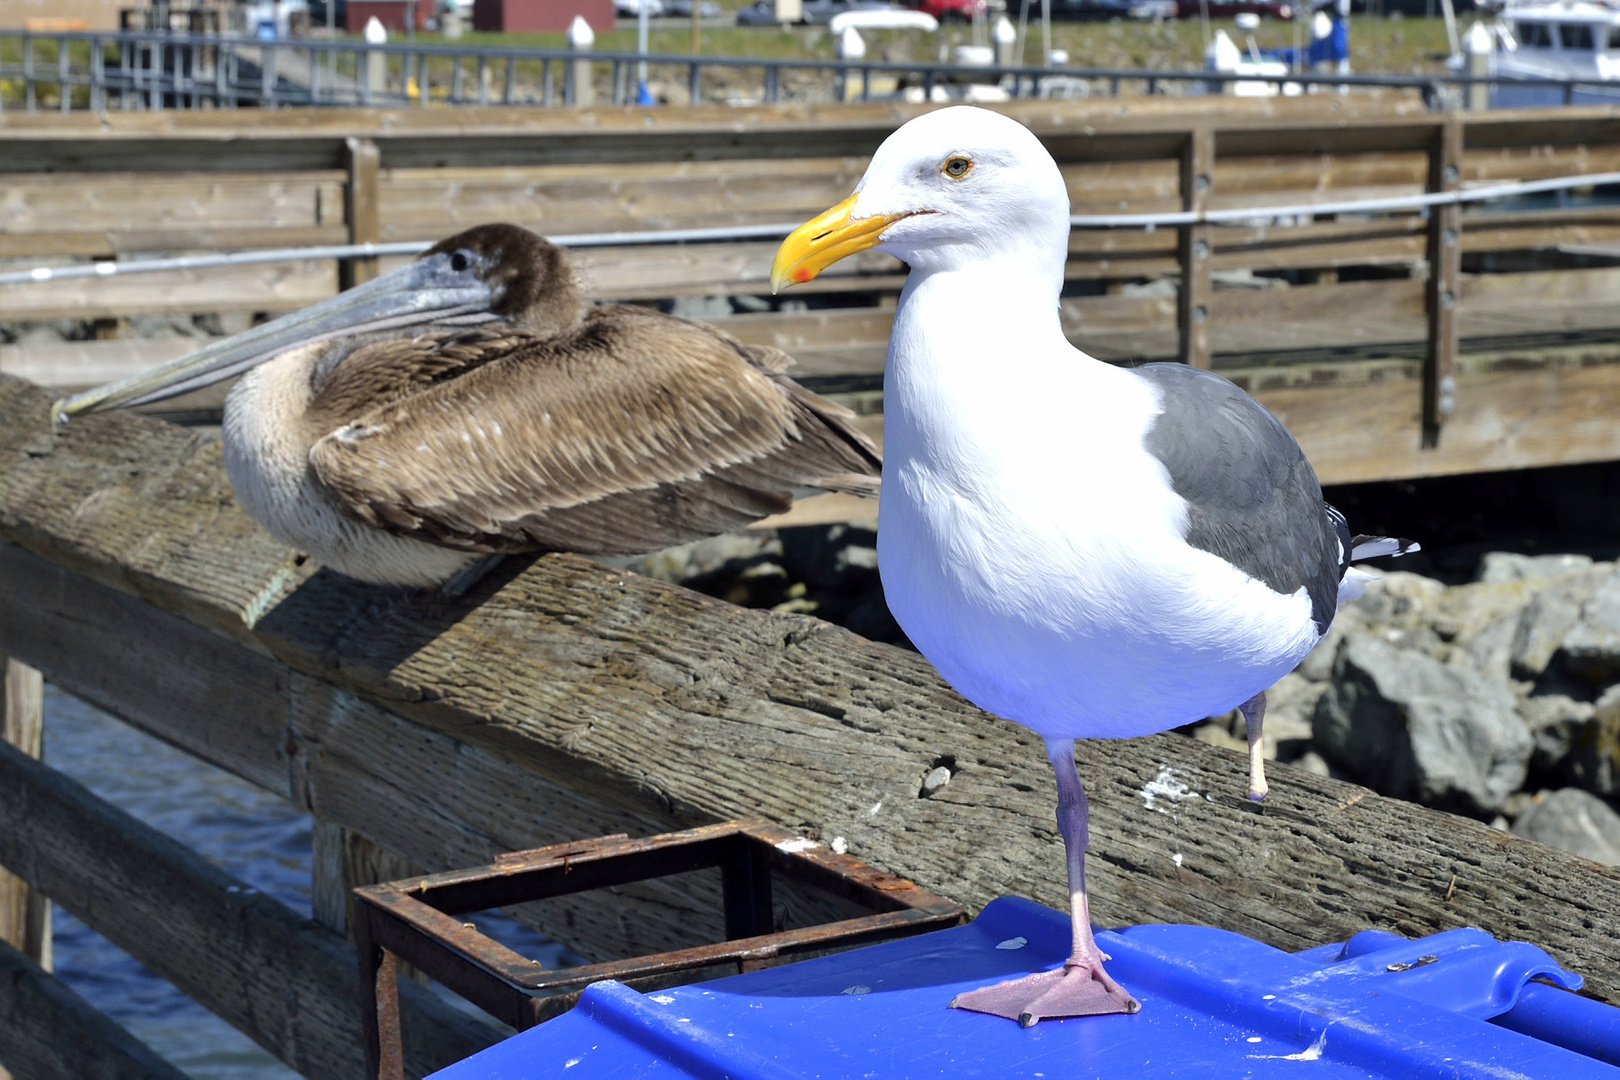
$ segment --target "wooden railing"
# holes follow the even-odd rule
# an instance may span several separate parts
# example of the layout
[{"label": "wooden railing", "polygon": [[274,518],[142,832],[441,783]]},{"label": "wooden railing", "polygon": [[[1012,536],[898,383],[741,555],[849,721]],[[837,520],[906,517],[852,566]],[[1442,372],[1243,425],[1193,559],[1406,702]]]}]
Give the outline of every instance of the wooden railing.
[{"label": "wooden railing", "polygon": [[[1005,108],[1035,129],[1063,166],[1077,214],[1254,208],[1259,218],[1242,224],[1074,231],[1063,314],[1071,339],[1106,360],[1178,358],[1215,367],[1250,389],[1293,428],[1326,482],[1336,483],[1620,458],[1620,383],[1608,339],[1620,324],[1620,206],[1584,193],[1535,205],[1408,210],[1339,217],[1265,217],[1266,209],[1620,170],[1620,113],[1602,110],[1433,115],[1419,103],[1326,95],[1305,99],[1026,103]],[[553,234],[795,223],[845,196],[878,142],[921,106],[806,106],[749,110],[677,109],[515,114],[508,110],[279,112],[223,115],[0,116],[0,162],[8,195],[0,210],[0,259],[11,265],[354,241],[434,240],[476,222],[511,219]],[[147,313],[282,312],[333,294],[342,267],[312,262],[0,287],[0,321],[90,318],[112,337],[119,321]],[[882,359],[902,267],[882,253],[868,253],[787,298],[844,293],[851,306],[738,314],[725,322],[731,333],[793,352],[800,376],[823,390],[864,394],[863,410],[879,412]],[[685,296],[763,296],[774,241],[596,248],[576,253],[593,296],[642,302]],[[63,388],[82,387],[183,351],[186,343],[113,340],[0,347],[0,369]]]},{"label": "wooden railing", "polygon": [[[147,417],[105,413],[50,430],[48,392],[0,375],[0,651],[74,694],[317,815],[318,833],[359,838],[429,871],[483,863],[503,851],[618,832],[641,835],[741,816],[766,817],[974,909],[1007,892],[1061,906],[1066,899],[1050,772],[1034,735],[968,707],[916,654],[870,642],[808,616],[751,611],[564,554],[505,569],[460,602],[362,586],[322,569],[265,535],[232,501],[216,441]],[[1265,806],[1247,801],[1244,758],[1179,736],[1082,744],[1081,769],[1093,797],[1092,898],[1099,923],[1191,922],[1233,929],[1290,950],[1321,944],[1372,926],[1415,935],[1466,925],[1541,944],[1603,997],[1620,996],[1620,958],[1605,927],[1620,904],[1620,873],[1464,819],[1397,802],[1348,784],[1277,766]],[[12,747],[0,747],[0,864],[309,1077],[362,1075],[354,951],[335,928],[297,915],[49,769]],[[579,904],[547,904],[537,925],[590,957],[629,956],[720,937],[717,880],[681,879]],[[0,1026],[0,1062],[60,1058],[36,1076],[88,1076],[93,1058],[141,1052],[43,972],[0,949],[0,963],[28,976],[0,982]],[[416,1075],[482,1046],[492,1034],[407,984],[405,1028]],[[332,859],[316,860],[316,909],[332,924],[347,885]],[[1143,794],[1169,779],[1188,788],[1172,805]],[[922,784],[940,765],[951,773],[944,787]]]}]

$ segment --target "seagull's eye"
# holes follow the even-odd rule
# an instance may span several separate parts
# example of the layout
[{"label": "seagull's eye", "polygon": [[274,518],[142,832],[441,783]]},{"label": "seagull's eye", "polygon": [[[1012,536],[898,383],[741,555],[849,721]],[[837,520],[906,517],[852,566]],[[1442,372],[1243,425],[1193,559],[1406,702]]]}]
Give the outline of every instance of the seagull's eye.
[{"label": "seagull's eye", "polygon": [[952,179],[961,179],[969,173],[973,167],[972,159],[960,156],[953,156],[946,161],[942,169],[943,174]]},{"label": "seagull's eye", "polygon": [[458,250],[452,254],[450,262],[453,271],[460,273],[469,269],[472,264],[472,259],[469,253],[463,250]]}]

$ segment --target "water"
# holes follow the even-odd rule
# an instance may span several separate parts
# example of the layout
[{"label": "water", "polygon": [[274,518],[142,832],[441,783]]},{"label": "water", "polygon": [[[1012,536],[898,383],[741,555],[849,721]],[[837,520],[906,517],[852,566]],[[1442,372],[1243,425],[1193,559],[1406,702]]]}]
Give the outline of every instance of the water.
[{"label": "water", "polygon": [[[234,875],[306,916],[310,915],[311,818],[284,801],[143,734],[47,685],[45,701],[47,762],[147,824],[183,842]],[[297,1074],[62,909],[53,905],[55,972],[67,985],[196,1080],[296,1080]]]},{"label": "water", "polygon": [[[312,818],[289,803],[128,726],[47,684],[45,692],[46,761],[131,815],[188,846],[243,881],[308,918],[311,913]],[[295,1080],[299,1075],[58,906],[53,906],[55,974],[76,992],[196,1080]],[[483,932],[550,967],[573,966],[583,959],[498,913],[481,913],[472,918]],[[472,1009],[437,986],[452,1004]]]}]

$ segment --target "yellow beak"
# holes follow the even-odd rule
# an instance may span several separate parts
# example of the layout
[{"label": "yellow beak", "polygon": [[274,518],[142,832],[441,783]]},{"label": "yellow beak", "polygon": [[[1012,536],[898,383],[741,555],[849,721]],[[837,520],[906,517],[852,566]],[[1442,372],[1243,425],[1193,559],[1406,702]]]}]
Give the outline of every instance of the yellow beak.
[{"label": "yellow beak", "polygon": [[910,214],[901,214],[852,219],[851,215],[857,196],[850,197],[797,229],[784,240],[775,257],[771,276],[772,290],[774,294],[791,284],[801,284],[812,280],[823,270],[846,257],[877,246],[888,226]]}]

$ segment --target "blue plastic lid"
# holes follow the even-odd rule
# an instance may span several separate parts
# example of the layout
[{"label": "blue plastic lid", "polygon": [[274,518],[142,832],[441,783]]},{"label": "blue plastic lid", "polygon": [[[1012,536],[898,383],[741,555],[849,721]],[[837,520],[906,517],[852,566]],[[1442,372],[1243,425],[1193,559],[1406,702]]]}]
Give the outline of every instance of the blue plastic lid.
[{"label": "blue plastic lid", "polygon": [[1137,1015],[1045,1021],[1027,1030],[1008,1020],[947,1008],[958,992],[1063,963],[1070,945],[1067,916],[1024,900],[1006,897],[989,905],[971,925],[703,984],[643,994],[611,981],[591,986],[573,1011],[433,1075],[433,1080],[529,1080],[533,1078],[834,1078],[944,1077],[1113,1078],[1236,1077],[1336,1080],[1340,1078],[1620,1077],[1612,1063],[1620,1052],[1620,1011],[1530,979],[1573,989],[1581,983],[1535,946],[1499,942],[1478,930],[1455,930],[1414,941],[1371,931],[1340,944],[1291,955],[1225,930],[1155,924],[1096,935],[1112,972],[1144,1005]]}]

